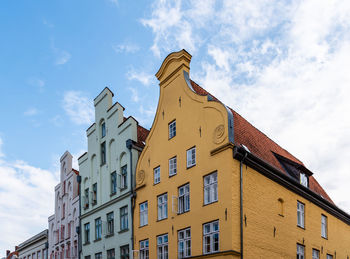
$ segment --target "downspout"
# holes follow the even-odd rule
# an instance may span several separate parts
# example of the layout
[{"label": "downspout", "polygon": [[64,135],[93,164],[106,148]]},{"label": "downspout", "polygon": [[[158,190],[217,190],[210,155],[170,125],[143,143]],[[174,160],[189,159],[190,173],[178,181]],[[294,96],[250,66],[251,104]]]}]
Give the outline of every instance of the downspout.
[{"label": "downspout", "polygon": [[134,144],[135,143],[133,140],[129,139],[126,142],[126,146],[129,150],[130,156],[130,167],[131,177],[130,175],[131,183],[131,226],[132,226],[131,231],[131,244],[132,242],[131,249],[132,254],[134,250],[134,221],[134,213],[135,205],[136,193],[134,189],[134,179],[133,175],[132,158],[132,149],[134,149],[141,152],[142,150],[143,149],[139,147]]},{"label": "downspout", "polygon": [[78,235],[78,258],[80,259],[81,257],[82,244],[81,227],[81,176],[79,175],[77,175],[78,188],[79,194],[79,225],[76,229],[76,231]]},{"label": "downspout", "polygon": [[243,169],[243,163],[245,159],[247,156],[247,152],[245,152],[245,154],[243,158],[240,162],[240,243],[241,259],[243,259],[243,172],[242,167]]}]

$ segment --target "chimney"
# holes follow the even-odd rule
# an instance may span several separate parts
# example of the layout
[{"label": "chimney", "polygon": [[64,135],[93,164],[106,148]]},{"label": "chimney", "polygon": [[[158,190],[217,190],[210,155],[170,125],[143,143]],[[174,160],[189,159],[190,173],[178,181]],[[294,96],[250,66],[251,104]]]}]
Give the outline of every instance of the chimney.
[{"label": "chimney", "polygon": [[19,250],[18,249],[18,246],[15,246],[15,251]]},{"label": "chimney", "polygon": [[10,250],[6,250],[6,257],[8,257],[10,253]]}]

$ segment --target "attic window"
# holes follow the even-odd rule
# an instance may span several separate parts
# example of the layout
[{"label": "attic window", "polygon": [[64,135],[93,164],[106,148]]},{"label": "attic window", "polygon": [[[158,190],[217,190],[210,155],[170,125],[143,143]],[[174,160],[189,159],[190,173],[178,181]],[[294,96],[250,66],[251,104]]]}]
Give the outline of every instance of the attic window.
[{"label": "attic window", "polygon": [[304,173],[300,173],[300,184],[301,184],[306,187],[308,187],[308,178]]}]

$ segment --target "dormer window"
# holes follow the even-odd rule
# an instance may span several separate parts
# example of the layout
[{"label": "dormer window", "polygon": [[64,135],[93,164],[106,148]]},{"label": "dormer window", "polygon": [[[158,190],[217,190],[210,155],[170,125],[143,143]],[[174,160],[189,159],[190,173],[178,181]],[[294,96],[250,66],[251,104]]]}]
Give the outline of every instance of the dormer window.
[{"label": "dormer window", "polygon": [[300,184],[301,184],[306,187],[308,187],[308,178],[304,173],[300,173]]},{"label": "dormer window", "polygon": [[101,138],[105,137],[106,133],[106,131],[105,122],[102,122],[101,127]]}]

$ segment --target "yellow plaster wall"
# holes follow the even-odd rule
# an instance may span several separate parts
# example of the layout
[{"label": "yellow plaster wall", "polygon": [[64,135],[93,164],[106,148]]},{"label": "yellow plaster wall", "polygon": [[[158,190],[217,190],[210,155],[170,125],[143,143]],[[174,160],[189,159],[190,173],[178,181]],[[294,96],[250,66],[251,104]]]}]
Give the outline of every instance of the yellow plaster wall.
[{"label": "yellow plaster wall", "polygon": [[[244,248],[245,258],[295,258],[297,243],[305,245],[305,258],[312,258],[312,248],[320,250],[320,258],[326,258],[327,253],[338,259],[346,259],[350,254],[350,226],[331,215],[319,207],[298,195],[290,191],[259,173],[249,167],[243,166],[244,200],[244,214],[246,218],[247,225],[244,224]],[[305,230],[297,226],[297,200],[305,204]],[[328,239],[321,238],[321,214],[327,215],[328,221]],[[284,214],[280,216],[280,211],[278,203],[278,199],[283,199]],[[237,161],[235,167],[239,167],[239,162]],[[274,228],[276,228],[276,234],[274,238]]]},{"label": "yellow plaster wall", "polygon": [[[228,116],[225,107],[217,102],[208,102],[206,96],[200,96],[192,92],[186,83],[183,71],[188,71],[189,64],[183,65],[183,61],[175,60],[171,57],[172,64],[165,66],[176,71],[165,83],[160,82],[160,98],[155,119],[144,150],[139,159],[136,171],[137,191],[134,228],[135,232],[135,249],[139,250],[139,241],[148,238],[150,258],[156,258],[156,235],[168,233],[169,241],[169,258],[177,258],[177,231],[191,226],[192,256],[202,255],[202,224],[218,219],[220,231],[220,251],[232,250],[239,251],[239,239],[232,241],[234,236],[239,237],[239,225],[232,222],[239,222],[239,210],[233,210],[232,203],[239,203],[239,191],[232,195],[233,181],[239,183],[238,174],[232,170],[232,149],[227,149],[212,156],[210,152],[215,149],[228,143]],[[178,187],[186,183],[190,183],[190,212],[179,215],[172,212],[172,195],[178,196]],[[218,202],[203,206],[203,176],[218,171]],[[166,192],[168,193],[168,219],[157,222],[157,196]],[[139,223],[139,204],[148,200],[148,225],[140,228]],[[186,169],[186,150],[196,145],[196,166]],[[168,160],[177,155],[177,175],[169,177]],[[168,123],[176,118],[176,136],[168,140]],[[161,183],[153,185],[153,169],[160,165],[161,169]],[[223,125],[225,131],[221,136],[216,129],[219,125]],[[222,258],[235,258],[231,255],[222,255]],[[142,175],[141,170],[146,177],[142,180]],[[181,106],[178,99],[181,98]]]}]

